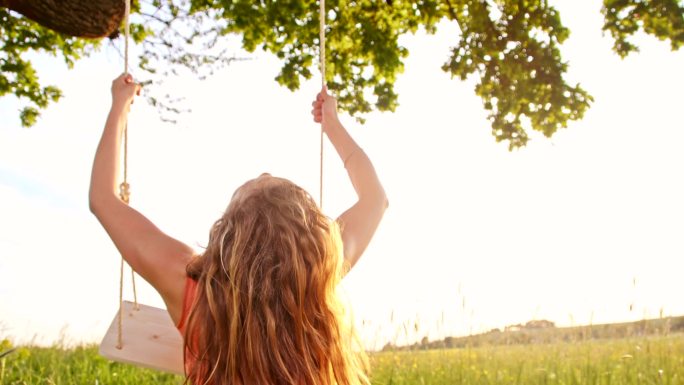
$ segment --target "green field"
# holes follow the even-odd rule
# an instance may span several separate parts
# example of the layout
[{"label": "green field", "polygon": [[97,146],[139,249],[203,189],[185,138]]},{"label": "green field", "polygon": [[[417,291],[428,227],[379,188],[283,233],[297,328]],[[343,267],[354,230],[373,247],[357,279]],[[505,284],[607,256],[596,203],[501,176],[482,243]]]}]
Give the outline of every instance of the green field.
[{"label": "green field", "polygon": [[[666,337],[658,337],[534,345],[499,346],[442,350],[384,352],[371,355],[373,385],[397,384],[425,385],[488,385],[492,384],[547,385],[603,384],[608,385],[684,385],[684,335],[677,334]],[[20,348],[0,360],[0,384],[181,384],[182,378],[112,362],[98,356],[96,346],[69,349],[58,348]],[[5,350],[10,346],[5,342],[0,351]]]}]

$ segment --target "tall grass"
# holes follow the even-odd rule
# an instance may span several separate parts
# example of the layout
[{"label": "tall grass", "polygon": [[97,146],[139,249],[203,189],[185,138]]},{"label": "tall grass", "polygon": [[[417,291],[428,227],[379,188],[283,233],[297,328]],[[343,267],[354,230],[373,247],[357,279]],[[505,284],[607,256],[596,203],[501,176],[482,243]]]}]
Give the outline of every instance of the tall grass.
[{"label": "tall grass", "polygon": [[158,384],[179,384],[183,382],[181,377],[173,375],[140,368],[130,365],[112,362],[100,356],[96,346],[80,347],[67,349],[56,346],[51,348],[35,347],[22,347],[0,360],[0,385],[39,384],[43,385],[62,384],[76,384],[80,385],[89,384],[135,384],[139,385]]},{"label": "tall grass", "polygon": [[373,370],[372,379],[374,385],[457,385],[514,385],[590,385],[684,385],[684,335],[643,339],[607,340],[539,345],[495,346],[466,349],[384,352],[372,355]]},{"label": "tall grass", "polygon": [[[498,346],[457,349],[384,352],[372,354],[372,381],[374,385],[601,385],[684,385],[684,335],[678,334],[665,337],[593,341],[539,345]],[[94,346],[67,349],[56,346],[52,348],[20,348],[0,360],[0,384],[99,384],[182,384],[182,377],[152,371],[109,361],[99,356]]]}]

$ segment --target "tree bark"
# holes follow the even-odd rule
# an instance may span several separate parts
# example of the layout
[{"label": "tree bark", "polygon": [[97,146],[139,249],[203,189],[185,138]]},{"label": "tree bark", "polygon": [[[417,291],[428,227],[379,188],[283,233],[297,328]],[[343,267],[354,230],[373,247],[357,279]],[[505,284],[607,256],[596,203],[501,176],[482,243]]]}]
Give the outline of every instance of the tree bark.
[{"label": "tree bark", "polygon": [[45,27],[66,35],[87,38],[100,38],[116,34],[124,16],[125,10],[125,0],[0,0],[0,7],[4,7],[17,12]]}]

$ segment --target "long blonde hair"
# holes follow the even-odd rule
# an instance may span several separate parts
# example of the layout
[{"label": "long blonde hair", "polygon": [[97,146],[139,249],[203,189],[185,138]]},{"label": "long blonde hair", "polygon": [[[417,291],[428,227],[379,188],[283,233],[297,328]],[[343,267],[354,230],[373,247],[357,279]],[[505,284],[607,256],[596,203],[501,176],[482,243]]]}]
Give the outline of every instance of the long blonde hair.
[{"label": "long blonde hair", "polygon": [[338,296],[337,288],[343,274],[343,259],[339,226],[323,214],[309,194],[294,183],[281,179],[279,183],[272,183],[263,188],[255,189],[242,199],[233,199],[225,213],[213,226],[206,251],[188,266],[188,275],[198,281],[196,296],[188,320],[185,338],[186,351],[196,362],[186,374],[186,381],[193,384],[272,385],[369,385],[367,357],[357,345],[353,329],[345,319],[344,307]]}]

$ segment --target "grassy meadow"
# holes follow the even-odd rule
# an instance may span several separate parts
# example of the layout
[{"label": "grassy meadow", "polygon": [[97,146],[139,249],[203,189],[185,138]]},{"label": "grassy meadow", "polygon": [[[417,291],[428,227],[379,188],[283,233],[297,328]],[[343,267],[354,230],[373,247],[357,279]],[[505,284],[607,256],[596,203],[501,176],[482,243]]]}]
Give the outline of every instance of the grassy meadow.
[{"label": "grassy meadow", "polygon": [[[592,340],[581,342],[562,342],[551,344],[500,346],[489,346],[469,348],[379,352],[371,355],[373,385],[507,385],[578,385],[582,384],[613,385],[684,385],[684,333],[665,336],[612,340]],[[50,348],[20,347],[0,360],[0,384],[141,384],[182,384],[182,378],[175,376],[108,361],[97,354],[97,346],[70,348],[56,346]],[[6,340],[0,347],[0,353],[11,348]]]}]

